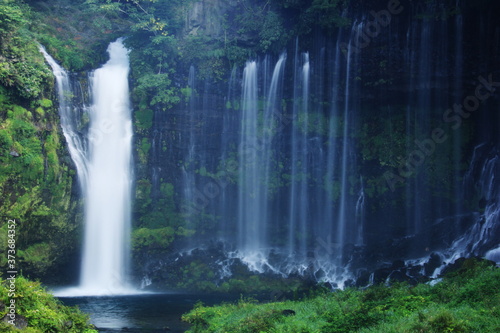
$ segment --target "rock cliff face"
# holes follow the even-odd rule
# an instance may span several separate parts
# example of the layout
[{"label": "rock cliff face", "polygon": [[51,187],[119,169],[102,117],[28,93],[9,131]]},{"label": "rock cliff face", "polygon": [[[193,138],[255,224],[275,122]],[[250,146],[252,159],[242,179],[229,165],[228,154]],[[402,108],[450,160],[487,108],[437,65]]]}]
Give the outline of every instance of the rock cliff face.
[{"label": "rock cliff face", "polygon": [[[0,117],[2,132],[0,144],[2,148],[0,156],[1,165],[0,190],[1,203],[0,214],[4,220],[0,225],[2,245],[7,243],[7,221],[13,219],[16,223],[14,240],[17,252],[15,256],[18,269],[26,276],[34,278],[49,278],[55,281],[64,281],[69,277],[62,274],[72,257],[78,253],[79,224],[77,219],[79,199],[77,182],[73,179],[72,164],[65,146],[65,140],[60,129],[57,108],[51,85],[46,85],[40,98],[29,101],[16,98],[0,87],[0,105],[2,110]],[[0,259],[6,264],[7,257]]]},{"label": "rock cliff face", "polygon": [[223,24],[225,15],[232,11],[237,5],[237,1],[217,0],[203,0],[201,1],[197,1],[192,3],[187,10],[185,26],[183,33],[186,35],[197,35],[202,34],[211,38],[219,38],[223,36],[224,32]]},{"label": "rock cliff face", "polygon": [[[486,84],[478,88],[484,80],[498,81],[498,25],[491,13],[498,9],[441,2],[420,5],[404,2],[394,9],[385,1],[374,1],[362,6],[353,3],[345,13],[352,23],[340,29],[318,29],[287,44],[285,66],[276,91],[271,95],[271,83],[279,58],[276,52],[248,57],[257,65],[256,102],[256,155],[261,166],[243,166],[242,154],[249,153],[243,146],[246,126],[245,81],[249,68],[240,64],[218,77],[207,75],[201,62],[184,63],[179,66],[176,84],[186,92],[184,101],[169,111],[154,110],[150,141],[149,160],[143,183],[151,192],[151,207],[173,202],[173,211],[163,211],[166,224],[192,230],[193,236],[180,235],[165,253],[209,246],[215,242],[223,241],[227,257],[237,257],[257,271],[269,269],[281,273],[298,273],[301,267],[320,280],[342,281],[351,272],[373,270],[387,262],[426,257],[433,252],[443,261],[450,260],[443,252],[478,223],[481,209],[470,194],[464,192],[464,176],[476,145],[486,142],[498,147],[498,135],[494,134],[498,123],[498,97]],[[241,3],[221,1],[195,2],[187,12],[184,36],[206,36],[214,39],[233,38],[238,27],[236,17],[242,13]],[[244,257],[237,242],[247,222],[267,231],[260,259]],[[257,206],[266,208],[265,220],[248,222],[240,214],[247,195],[267,198]],[[140,250],[138,263],[144,275],[153,275],[147,266],[162,270],[156,253],[149,263],[147,251]],[[460,103],[463,109],[471,108],[475,89],[486,89],[489,97],[472,112],[462,113],[453,105]],[[270,113],[272,138],[266,142],[265,118],[271,98],[278,98],[277,108]],[[260,35],[250,33],[238,35],[237,45],[256,45]],[[243,186],[245,179],[258,184],[251,191]],[[251,171],[261,170],[258,177],[248,178]],[[165,184],[171,184],[173,192],[165,192]],[[307,81],[303,75],[308,67]]]}]

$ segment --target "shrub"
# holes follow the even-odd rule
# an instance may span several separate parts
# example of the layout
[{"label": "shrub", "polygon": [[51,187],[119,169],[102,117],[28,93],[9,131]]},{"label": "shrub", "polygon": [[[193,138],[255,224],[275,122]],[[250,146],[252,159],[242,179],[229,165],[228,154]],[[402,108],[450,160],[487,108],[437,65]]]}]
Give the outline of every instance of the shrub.
[{"label": "shrub", "polygon": [[[10,325],[6,325],[4,322],[0,323],[0,329],[3,333],[6,329],[12,332],[29,332],[33,333],[52,332],[79,333],[98,333],[88,321],[89,317],[76,308],[65,306],[50,294],[37,282],[30,281],[19,275],[15,280],[15,296],[9,297],[9,285],[6,280],[0,279],[0,301],[4,304],[10,304],[11,299],[15,300],[16,310],[16,315],[27,318],[28,328],[25,330],[18,330]],[[8,309],[4,308],[0,313],[0,317],[3,317]]]}]

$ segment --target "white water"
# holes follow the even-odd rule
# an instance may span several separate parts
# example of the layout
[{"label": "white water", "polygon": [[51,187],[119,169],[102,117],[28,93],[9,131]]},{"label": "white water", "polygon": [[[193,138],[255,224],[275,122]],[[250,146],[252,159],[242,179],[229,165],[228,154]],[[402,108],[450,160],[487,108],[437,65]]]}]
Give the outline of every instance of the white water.
[{"label": "white water", "polygon": [[131,187],[132,183],[131,153],[132,137],[132,127],[128,80],[129,67],[128,52],[120,40],[110,44],[108,48],[110,59],[105,65],[90,75],[92,106],[89,110],[90,125],[88,135],[88,152],[84,151],[77,135],[75,135],[70,116],[71,105],[67,104],[64,97],[69,91],[67,75],[61,68],[52,65],[58,84],[61,113],[61,122],[73,160],[75,161],[85,201],[85,234],[79,287],[56,291],[57,296],[71,296],[128,294],[136,292],[129,287],[126,280],[129,259]]},{"label": "white water", "polygon": [[[304,176],[308,174],[308,135],[307,131],[308,121],[308,112],[309,84],[310,71],[309,54],[304,52],[301,70],[299,70],[299,65],[298,56],[296,53],[294,63],[296,76],[294,84],[294,119],[296,128],[292,134],[291,157],[292,168],[291,177],[291,186],[289,202],[289,231],[288,248],[290,256],[300,256],[302,260],[307,253],[306,242],[307,227],[308,213],[308,179]],[[303,123],[303,128],[298,124]]]},{"label": "white water", "polygon": [[40,46],[40,50],[51,67],[56,80],[58,96],[60,120],[64,136],[68,144],[68,150],[77,170],[80,185],[82,192],[86,187],[85,185],[88,178],[88,174],[85,147],[82,138],[79,134],[77,128],[77,117],[76,112],[71,101],[72,91],[69,78],[67,72],[48,54],[43,46]]},{"label": "white water", "polygon": [[[498,182],[500,171],[500,157],[497,152],[485,157],[484,152],[487,147],[484,143],[475,148],[470,168],[465,177],[465,183],[469,182],[473,184],[480,197],[486,201],[486,205],[483,213],[476,216],[475,221],[470,228],[452,243],[447,249],[435,252],[440,257],[443,264],[434,270],[432,277],[437,278],[448,263],[452,263],[459,258],[474,256],[482,257],[500,264],[500,245],[498,236],[500,228],[497,226],[500,219],[500,199]],[[425,257],[412,260],[406,260],[407,264],[422,265],[428,261],[430,257]],[[476,180],[474,174],[479,171],[478,177]]]},{"label": "white water", "polygon": [[195,193],[196,187],[196,183],[194,175],[196,156],[196,130],[195,107],[196,103],[195,70],[194,66],[190,66],[189,73],[188,86],[191,90],[187,111],[189,112],[189,140],[188,138],[189,145],[187,151],[185,164],[182,167],[182,172],[183,174],[182,179],[184,191],[183,195],[185,210],[187,213],[189,218],[192,213],[197,209],[194,205],[196,201]]},{"label": "white water", "polygon": [[262,272],[266,269],[274,270],[267,262],[269,247],[267,228],[270,222],[268,218],[270,208],[268,204],[271,195],[269,186],[272,167],[273,140],[275,136],[281,129],[282,124],[276,120],[279,113],[281,91],[286,55],[282,54],[275,65],[270,83],[266,76],[269,71],[268,61],[264,62],[263,84],[265,100],[265,106],[261,114],[259,114],[259,79],[258,75],[259,67],[255,61],[247,62],[243,75],[242,114],[241,133],[239,151],[239,181],[240,185],[238,195],[238,256],[253,270]]},{"label": "white water", "polygon": [[[329,129],[323,129],[330,134],[327,151],[323,151],[321,133],[316,116],[322,111],[315,113],[314,102],[311,98],[323,93],[322,75],[318,75],[308,53],[299,54],[297,45],[293,61],[293,88],[292,111],[290,115],[284,114],[282,95],[286,57],[282,55],[275,64],[274,69],[268,58],[261,62],[252,61],[247,63],[244,69],[242,83],[242,103],[238,158],[237,232],[236,250],[227,254],[231,258],[239,258],[254,272],[271,272],[282,275],[313,273],[318,280],[333,283],[340,287],[351,277],[343,248],[347,244],[363,245],[363,239],[365,206],[363,182],[361,177],[358,197],[350,193],[350,180],[355,174],[355,161],[352,150],[353,144],[349,138],[359,105],[352,101],[351,89],[358,93],[356,82],[352,79],[358,63],[358,56],[348,54],[346,63],[339,50],[335,57],[335,88],[346,75],[348,89],[335,91]],[[279,171],[279,149],[289,149],[289,160],[290,170]],[[289,182],[288,193],[276,191],[273,181]],[[274,204],[274,200],[287,203],[285,212],[278,210]],[[289,144],[281,142],[276,137],[282,138],[284,133],[290,133]],[[351,39],[362,26],[358,24],[350,32]],[[280,172],[289,173],[289,178],[275,178]],[[339,194],[335,193],[335,184],[341,185]],[[315,188],[310,185],[314,182],[325,185]],[[283,239],[283,233],[286,240],[278,244],[277,239]]]},{"label": "white water", "polygon": [[262,246],[266,244],[264,227],[265,223],[263,216],[265,213],[262,208],[264,191],[260,183],[260,179],[263,169],[261,163],[258,140],[258,114],[257,95],[258,91],[257,80],[257,62],[247,62],[243,75],[243,96],[242,100],[243,114],[240,151],[239,152],[239,171],[240,185],[238,199],[239,197],[238,228],[238,241],[239,247],[246,256],[252,256],[255,251],[259,252]]},{"label": "white water", "polygon": [[80,287],[86,294],[99,294],[122,293],[127,291],[125,278],[128,264],[131,191],[132,177],[131,160],[132,126],[129,98],[128,75],[129,71],[128,52],[120,41],[111,43],[108,49],[111,58],[103,67],[95,71],[91,78],[93,101],[90,117],[89,174],[85,213],[86,225]]}]

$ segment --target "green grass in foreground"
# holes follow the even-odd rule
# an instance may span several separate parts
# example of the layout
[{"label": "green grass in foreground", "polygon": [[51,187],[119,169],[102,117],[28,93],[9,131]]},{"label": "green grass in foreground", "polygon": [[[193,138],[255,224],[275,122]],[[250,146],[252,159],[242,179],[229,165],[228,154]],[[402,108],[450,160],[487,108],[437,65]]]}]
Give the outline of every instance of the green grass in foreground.
[{"label": "green grass in foreground", "polygon": [[[240,301],[235,304],[225,304],[213,307],[197,306],[190,312],[183,316],[183,320],[192,324],[190,333],[209,332],[245,333],[278,332],[303,333],[308,332],[381,332],[385,333],[422,332],[500,332],[500,270],[485,262],[467,259],[459,270],[446,275],[443,281],[433,286],[422,284],[415,286],[400,284],[389,287],[381,286],[373,286],[364,290],[350,289],[334,292],[326,292],[302,300],[265,303],[260,303],[253,301]],[[295,314],[288,313],[283,310],[293,310]]]},{"label": "green grass in foreground", "polygon": [[27,327],[21,330],[17,329],[13,326],[3,321],[0,321],[0,332],[20,332],[33,333],[54,332],[77,333],[98,333],[88,322],[88,316],[84,314],[77,309],[72,307],[65,306],[42,287],[39,282],[33,282],[19,276],[15,280],[15,287],[11,289],[11,283],[7,280],[0,279],[0,319],[10,312],[9,306],[14,299],[17,324],[24,321],[28,323]]}]

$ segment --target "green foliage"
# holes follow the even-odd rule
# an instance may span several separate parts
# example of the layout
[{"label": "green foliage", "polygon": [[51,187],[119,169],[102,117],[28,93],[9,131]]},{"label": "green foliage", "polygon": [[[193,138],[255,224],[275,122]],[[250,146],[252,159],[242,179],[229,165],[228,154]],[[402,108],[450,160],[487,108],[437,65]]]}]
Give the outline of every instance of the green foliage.
[{"label": "green foliage", "polygon": [[145,108],[139,110],[134,113],[135,119],[135,124],[137,129],[141,131],[147,130],[151,128],[153,121],[154,112],[151,109]]},{"label": "green foliage", "polygon": [[[460,270],[445,277],[443,281],[432,287],[426,284],[411,287],[405,284],[387,286],[373,286],[365,290],[347,289],[343,291],[327,292],[298,301],[289,301],[262,303],[240,301],[236,304],[226,304],[212,307],[198,306],[183,316],[183,320],[188,322],[192,325],[189,332],[195,333],[210,332],[370,332],[494,332],[500,330],[500,322],[498,301],[500,296],[500,269],[484,263],[472,260],[465,263]],[[285,316],[282,311],[288,309],[295,311],[295,315]]]},{"label": "green foliage", "polygon": [[93,12],[102,14],[106,16],[110,16],[115,19],[123,15],[127,17],[132,22],[130,27],[132,31],[144,31],[152,33],[155,35],[168,35],[166,28],[168,24],[164,17],[156,14],[157,11],[163,9],[170,8],[179,1],[160,2],[156,0],[128,0],[124,1],[100,0],[88,0],[84,2]]},{"label": "green foliage", "polygon": [[[174,39],[169,36],[156,37],[139,35],[132,37],[126,41],[132,49],[130,54],[132,73],[132,77],[135,81],[132,91],[132,98],[139,107],[137,112],[142,112],[144,116],[144,128],[147,128],[149,124],[148,118],[152,107],[165,110],[180,102],[180,98],[178,89],[172,85],[171,76],[174,72],[173,68],[169,67],[168,63],[171,59],[170,54],[175,55]],[[145,43],[144,38],[151,42]]]},{"label": "green foliage", "polygon": [[259,46],[261,51],[266,52],[274,49],[278,53],[284,46],[285,42],[287,39],[287,35],[283,26],[282,17],[275,12],[271,11],[268,11],[263,19],[262,28],[259,32]]},{"label": "green foliage", "polygon": [[44,98],[40,100],[39,99],[38,103],[40,107],[47,108],[52,108],[53,106],[53,102],[49,99]]},{"label": "green foliage", "polygon": [[[139,107],[138,112],[147,112],[152,107],[165,110],[180,102],[179,89],[172,84],[171,76],[175,73],[173,64],[177,51],[177,40],[173,35],[179,28],[181,23],[179,10],[184,2],[180,0],[172,1],[141,1],[137,0],[121,2],[117,2],[105,0],[93,0],[86,3],[96,11],[125,15],[131,24],[128,33],[129,37],[125,42],[131,50],[130,56],[131,64],[131,75],[134,82],[132,93],[132,98]],[[142,123],[144,129],[150,127],[146,121]]]},{"label": "green foliage", "polygon": [[398,114],[387,114],[382,110],[378,112],[377,121],[371,119],[363,124],[360,133],[360,149],[363,160],[368,161],[375,160],[377,164],[383,167],[398,167],[400,158],[406,153],[406,149],[407,141],[411,140],[411,133],[406,133],[411,130],[406,127],[405,113],[401,112]]},{"label": "green foliage", "polygon": [[170,227],[161,228],[153,229],[143,228],[135,229],[132,234],[132,247],[134,251],[145,250],[149,252],[157,250],[165,251],[169,247],[171,243],[174,239],[175,233],[174,229]]},{"label": "green foliage", "polygon": [[[451,135],[459,135],[449,131],[444,134],[450,137],[439,143],[433,142],[431,133],[428,129],[442,127],[441,119],[438,118],[435,124],[430,124],[424,128],[418,125],[415,115],[409,113],[406,106],[398,106],[390,108],[380,108],[375,113],[372,107],[367,107],[363,114],[364,121],[355,134],[357,149],[360,153],[362,173],[368,176],[365,183],[365,193],[371,197],[382,197],[389,188],[384,175],[387,170],[400,177],[399,170],[404,170],[416,152],[424,156],[424,161],[408,174],[404,173],[404,182],[396,182],[395,187],[401,190],[406,182],[416,181],[418,175],[425,172],[428,176],[424,177],[425,184],[423,186],[428,190],[430,195],[449,200],[455,200],[458,183],[455,177],[456,171],[451,170],[457,165],[453,153],[457,149],[453,145],[457,139]],[[470,143],[471,129],[468,124],[464,124],[460,136],[460,150],[465,151]],[[421,147],[426,145],[426,142],[431,142],[433,148],[428,151],[422,151]],[[461,172],[466,170],[467,165],[460,164]],[[426,110],[412,110],[417,115]],[[402,200],[412,201],[404,197],[407,194],[401,194]]]},{"label": "green foliage", "polygon": [[346,7],[350,0],[313,0],[311,5],[304,13],[302,19],[307,26],[318,24],[320,27],[331,31],[335,27],[340,27],[348,25],[350,20],[342,15],[342,10]]},{"label": "green foliage", "polygon": [[51,80],[51,73],[45,66],[43,57],[40,53],[31,33],[28,30],[28,24],[31,13],[29,7],[18,1],[2,1],[0,4],[0,44],[2,48],[0,56],[0,84],[6,87],[14,89],[17,95],[23,98],[34,98],[39,96],[43,92],[44,88]]},{"label": "green foliage", "polygon": [[280,8],[286,10],[291,31],[296,35],[308,35],[313,29],[318,27],[323,29],[326,33],[332,33],[337,27],[344,27],[350,23],[350,18],[342,15],[344,10],[350,2],[350,0],[314,0],[310,1],[290,0],[274,0],[273,2]]},{"label": "green foliage", "polygon": [[201,79],[211,78],[217,81],[226,79],[231,69],[236,65],[242,65],[248,58],[265,53],[277,54],[283,52],[293,33],[285,28],[284,16],[267,1],[242,0],[235,4],[234,8],[230,9],[224,15],[208,14],[215,15],[211,19],[220,21],[220,30],[215,37],[214,32],[196,28],[191,31],[185,36],[179,39],[179,56],[183,64],[196,64],[197,70],[197,77]]},{"label": "green foliage", "polygon": [[[199,33],[194,35],[189,35],[183,38],[179,43],[179,52],[178,56],[187,64],[196,64],[197,70],[198,71],[197,75],[198,79],[211,78],[218,80],[223,80],[229,69],[229,62],[225,59],[228,55],[227,51],[228,43],[223,44],[220,40],[214,39],[202,33]],[[232,57],[232,61],[239,61],[233,58]]]},{"label": "green foliage", "polygon": [[[17,276],[15,280],[15,295],[11,296],[9,281],[0,279],[0,303],[7,306],[11,304],[11,300],[15,300],[16,314],[25,317],[28,322],[28,328],[25,330],[18,330],[9,325],[4,322],[0,322],[0,331],[40,333],[47,332],[84,333],[97,333],[93,326],[88,323],[89,318],[76,308],[65,306],[50,294],[37,282],[30,281],[21,276]],[[8,308],[0,306],[0,317],[3,317],[8,312]]]},{"label": "green foliage", "polygon": [[139,211],[142,212],[146,211],[151,203],[152,199],[151,198],[151,184],[149,180],[145,179],[140,179],[136,181],[135,198],[135,203],[134,207]]},{"label": "green foliage", "polygon": [[168,285],[171,289],[173,285],[176,289],[193,291],[194,290],[202,292],[231,294],[242,293],[248,294],[253,293],[261,294],[276,291],[287,293],[295,292],[299,290],[304,290],[304,280],[291,278],[287,279],[282,279],[270,276],[265,276],[250,272],[246,266],[238,266],[232,267],[232,277],[220,280],[216,272],[220,268],[214,267],[201,259],[196,259],[185,264],[179,269],[171,272],[168,279]]},{"label": "green foliage", "polygon": [[0,4],[0,33],[3,35],[8,34],[18,29],[27,23],[27,21],[24,15],[23,9],[26,10],[26,8],[21,8],[18,2],[14,1],[2,1]]},{"label": "green foliage", "polygon": [[451,311],[443,307],[442,308],[438,308],[431,311],[426,311],[426,313],[423,312],[419,314],[419,318],[420,322],[413,325],[414,331],[441,332],[470,332],[472,328],[468,325],[467,321],[462,319],[456,315],[456,311]]},{"label": "green foliage", "polygon": [[38,243],[28,247],[27,249],[23,250],[19,250],[17,253],[19,258],[24,262],[25,268],[31,271],[42,271],[53,264],[56,251],[51,248],[51,244],[45,243]]},{"label": "green foliage", "polygon": [[49,54],[59,61],[65,68],[73,70],[80,70],[84,68],[86,64],[87,59],[90,55],[86,54],[86,53],[79,49],[77,42],[73,40],[63,40],[58,38],[54,36],[49,35],[39,34],[38,39],[41,44],[45,46]]},{"label": "green foliage", "polygon": [[178,275],[177,279],[178,282],[176,287],[180,289],[189,290],[197,290],[212,291],[216,289],[216,286],[214,282],[215,275],[214,270],[205,263],[200,260],[195,260],[181,269],[177,274]]},{"label": "green foliage", "polygon": [[244,0],[240,2],[243,8],[240,14],[236,18],[236,24],[239,28],[238,33],[239,39],[252,40],[252,42],[258,41],[254,47],[253,51],[261,53],[270,52],[277,53],[282,51],[291,36],[287,32],[284,26],[283,17],[277,12],[267,6],[269,2]]},{"label": "green foliage", "polygon": [[105,51],[109,42],[123,35],[131,23],[116,13],[105,12],[91,5],[92,1],[78,0],[53,0],[40,3],[36,2],[32,4],[33,10],[31,30],[35,39],[45,47],[49,53],[65,68],[72,71],[79,71],[96,68],[100,64],[106,61],[107,55]]},{"label": "green foliage", "polygon": [[279,311],[274,309],[270,309],[266,311],[257,312],[246,317],[240,321],[235,323],[232,327],[228,328],[233,332],[252,333],[257,333],[269,330],[273,326],[273,322],[277,321],[282,317],[282,313]]},{"label": "green foliage", "polygon": [[298,120],[297,124],[301,131],[305,133],[310,134],[320,135],[324,136],[328,134],[327,132],[329,128],[327,119],[323,113],[315,112],[311,112],[305,113],[301,112],[298,116]]},{"label": "green foliage", "polygon": [[147,162],[148,154],[151,147],[151,145],[148,138],[142,138],[141,143],[138,150],[139,159],[142,164],[146,164]]},{"label": "green foliage", "polygon": [[[5,148],[0,158],[3,163],[1,169],[5,172],[9,171],[21,176],[25,177],[27,181],[34,181],[36,185],[43,176],[44,169],[42,153],[42,142],[36,135],[37,130],[32,121],[32,114],[27,110],[19,106],[13,105],[7,112],[7,117],[2,126],[4,131],[2,139]],[[4,173],[6,178],[9,173]],[[10,177],[15,176],[11,174]]]},{"label": "green foliage", "polygon": [[166,183],[161,184],[160,196],[153,202],[151,199],[151,184],[147,181],[144,180],[140,182],[141,190],[141,201],[139,201],[140,221],[139,226],[150,228],[156,228],[169,226],[175,228],[182,224],[180,217],[176,210],[174,198],[173,188],[172,184]]},{"label": "green foliage", "polygon": [[[76,227],[75,222],[70,219],[70,195],[72,179],[68,171],[68,166],[63,163],[61,157],[65,152],[61,142],[61,135],[58,131],[57,112],[54,108],[51,100],[44,98],[31,100],[28,106],[23,107],[14,103],[14,97],[7,94],[7,89],[0,87],[0,177],[0,215],[14,219],[18,222],[16,243],[19,247],[18,260],[25,274],[41,277],[51,273],[51,268],[65,259],[61,253],[69,252],[75,247]],[[6,231],[6,219],[0,222],[0,230]],[[4,264],[7,258],[1,257],[0,264]]]},{"label": "green foliage", "polygon": [[168,73],[149,73],[138,78],[137,84],[134,88],[135,96],[141,101],[149,100],[149,105],[151,106],[160,105],[165,110],[181,101],[176,88],[171,87],[171,81]]}]

